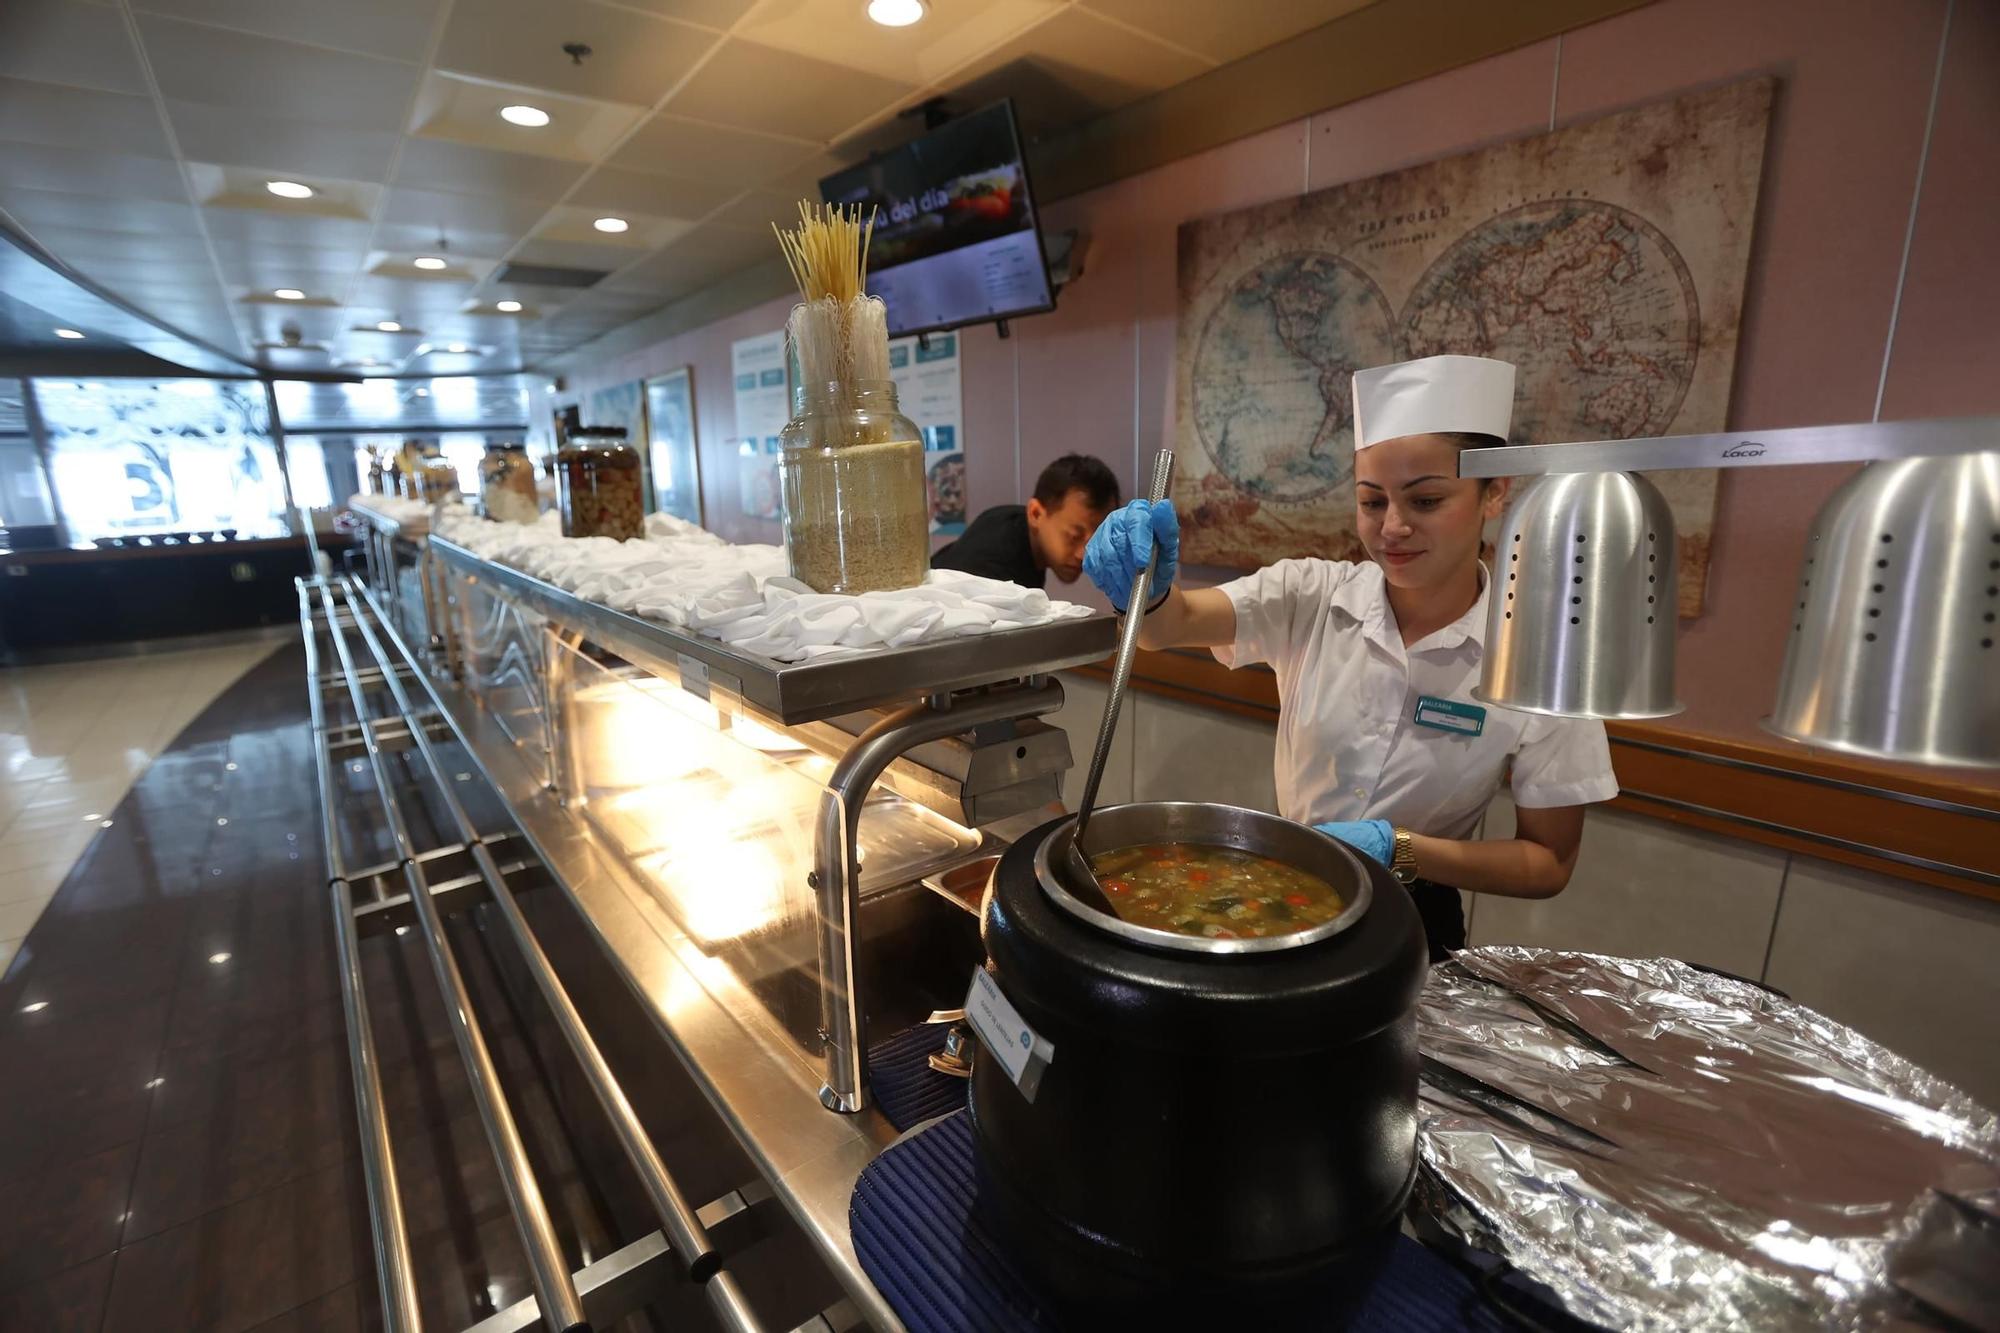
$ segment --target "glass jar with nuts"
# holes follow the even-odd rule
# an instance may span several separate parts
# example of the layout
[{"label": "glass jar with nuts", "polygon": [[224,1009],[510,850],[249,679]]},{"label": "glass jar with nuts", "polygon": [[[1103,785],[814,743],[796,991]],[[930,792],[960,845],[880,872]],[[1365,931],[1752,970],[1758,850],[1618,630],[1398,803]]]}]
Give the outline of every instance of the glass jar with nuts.
[{"label": "glass jar with nuts", "polygon": [[538,516],[539,508],[534,467],[522,442],[488,445],[478,467],[481,507],[485,517],[494,521],[516,523],[533,523]]},{"label": "glass jar with nuts", "polygon": [[642,537],[644,529],[644,479],[640,455],[627,443],[625,429],[616,427],[586,427],[573,431],[557,456],[557,483],[563,534],[570,537],[602,536],[624,540]]}]

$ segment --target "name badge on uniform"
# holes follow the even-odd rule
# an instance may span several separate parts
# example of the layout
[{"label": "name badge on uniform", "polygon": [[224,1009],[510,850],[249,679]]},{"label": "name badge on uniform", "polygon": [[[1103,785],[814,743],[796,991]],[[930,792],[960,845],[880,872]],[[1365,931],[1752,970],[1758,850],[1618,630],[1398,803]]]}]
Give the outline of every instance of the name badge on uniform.
[{"label": "name badge on uniform", "polygon": [[1428,696],[1420,696],[1415,707],[1414,720],[1417,725],[1467,736],[1479,736],[1483,732],[1486,710],[1478,705]]}]

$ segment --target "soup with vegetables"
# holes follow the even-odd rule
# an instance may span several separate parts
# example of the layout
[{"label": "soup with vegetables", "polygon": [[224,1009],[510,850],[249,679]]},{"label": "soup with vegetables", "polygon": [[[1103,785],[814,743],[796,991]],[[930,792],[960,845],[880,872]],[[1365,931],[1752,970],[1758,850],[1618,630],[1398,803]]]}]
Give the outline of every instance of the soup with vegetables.
[{"label": "soup with vegetables", "polygon": [[1134,846],[1091,856],[1091,864],[1121,918],[1132,924],[1210,938],[1258,938],[1298,933],[1337,917],[1346,903],[1329,883],[1283,862],[1232,848],[1186,843],[1163,843]]}]

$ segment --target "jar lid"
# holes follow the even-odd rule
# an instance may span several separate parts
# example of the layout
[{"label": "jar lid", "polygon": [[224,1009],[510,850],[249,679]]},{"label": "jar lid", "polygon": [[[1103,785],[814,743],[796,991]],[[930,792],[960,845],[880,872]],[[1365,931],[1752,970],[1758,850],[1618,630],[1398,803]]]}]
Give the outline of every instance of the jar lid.
[{"label": "jar lid", "polygon": [[571,430],[568,435],[572,440],[589,438],[594,439],[613,439],[619,441],[626,440],[628,433],[627,428],[620,426],[581,426]]}]

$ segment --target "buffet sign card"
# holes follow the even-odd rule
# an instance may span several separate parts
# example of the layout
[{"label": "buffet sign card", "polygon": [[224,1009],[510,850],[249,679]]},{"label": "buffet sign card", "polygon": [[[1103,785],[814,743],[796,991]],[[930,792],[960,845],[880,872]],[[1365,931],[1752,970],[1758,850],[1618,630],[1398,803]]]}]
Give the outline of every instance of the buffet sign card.
[{"label": "buffet sign card", "polygon": [[996,1059],[1029,1102],[1034,1101],[1043,1074],[1053,1057],[1053,1044],[1028,1025],[984,967],[975,968],[964,1006],[965,1015],[983,1044],[982,1057]]},{"label": "buffet sign card", "polygon": [[892,339],[889,344],[890,374],[896,385],[900,409],[918,425],[922,434],[931,532],[935,535],[955,537],[963,533],[969,519],[965,486],[964,429],[960,343],[955,332]]}]

